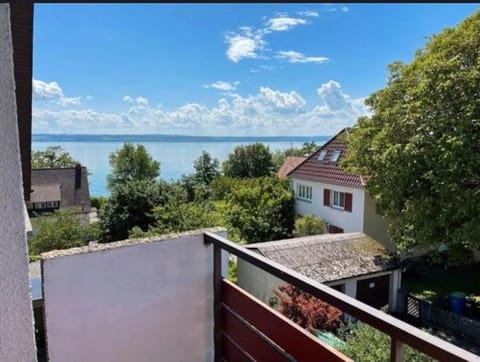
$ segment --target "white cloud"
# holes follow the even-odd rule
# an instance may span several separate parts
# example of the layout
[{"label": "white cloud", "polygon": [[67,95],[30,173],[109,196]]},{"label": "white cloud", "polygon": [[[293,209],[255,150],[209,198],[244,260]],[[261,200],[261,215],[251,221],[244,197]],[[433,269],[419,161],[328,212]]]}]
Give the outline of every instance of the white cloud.
[{"label": "white cloud", "polygon": [[136,98],[135,101],[138,105],[143,106],[148,106],[149,104],[149,103],[148,99],[140,96]]},{"label": "white cloud", "polygon": [[308,10],[304,11],[301,11],[297,12],[297,15],[307,17],[318,17],[319,15],[320,14],[316,11]]},{"label": "white cloud", "polygon": [[328,57],[318,56],[306,56],[302,53],[291,50],[287,51],[278,51],[276,57],[275,55],[276,58],[285,60],[289,62],[290,63],[318,63],[320,64],[328,62],[330,60]]},{"label": "white cloud", "polygon": [[129,103],[133,103],[134,101],[132,97],[128,96],[124,96],[123,99],[124,102]]},{"label": "white cloud", "polygon": [[244,58],[259,58],[258,52],[262,50],[265,47],[266,43],[263,39],[263,36],[261,32],[253,33],[251,27],[240,27],[240,33],[231,33],[226,35],[226,42],[229,44],[226,54],[229,59],[236,63]]},{"label": "white cloud", "polygon": [[347,6],[343,6],[339,9],[343,12],[349,12],[349,8]]},{"label": "white cloud", "polygon": [[58,83],[56,82],[51,82],[49,83],[39,80],[32,79],[32,93],[34,98],[37,99],[49,100],[60,97],[63,97],[63,92]]},{"label": "white cloud", "polygon": [[57,102],[61,105],[63,106],[80,105],[81,105],[81,97],[60,97]]},{"label": "white cloud", "polygon": [[267,20],[266,25],[266,30],[269,31],[286,31],[298,25],[304,25],[308,22],[305,19],[301,18],[295,18],[284,15],[285,16],[280,16],[273,18]]},{"label": "white cloud", "polygon": [[344,127],[353,125],[358,117],[369,112],[363,102],[363,98],[353,99],[343,92],[340,84],[334,81],[330,81],[318,87],[319,103],[307,109],[307,101],[297,92],[292,90],[285,92],[265,86],[260,88],[257,93],[244,96],[232,93],[220,98],[214,107],[196,103],[189,103],[170,111],[134,103],[126,112],[98,112],[93,109],[47,109],[35,107],[33,113],[33,127],[35,133],[137,133],[187,134],[204,135],[331,135]]},{"label": "white cloud", "polygon": [[43,101],[49,101],[58,105],[65,106],[80,105],[82,97],[65,97],[62,89],[57,82],[47,82],[39,80],[32,79],[32,95],[34,100]]},{"label": "white cloud", "polygon": [[205,88],[212,88],[225,91],[234,91],[240,83],[239,81],[236,81],[232,83],[224,81],[217,81],[208,85],[204,85]]}]

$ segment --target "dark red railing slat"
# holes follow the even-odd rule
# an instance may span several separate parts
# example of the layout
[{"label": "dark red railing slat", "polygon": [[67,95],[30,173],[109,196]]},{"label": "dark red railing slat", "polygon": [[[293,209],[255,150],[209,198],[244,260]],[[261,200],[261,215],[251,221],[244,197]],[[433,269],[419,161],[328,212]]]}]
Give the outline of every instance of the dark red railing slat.
[{"label": "dark red railing slat", "polygon": [[252,359],[248,357],[245,353],[242,352],[240,348],[233,343],[227,336],[223,336],[222,341],[222,349],[223,355],[220,359],[221,361],[236,362],[252,362]]},{"label": "dark red railing slat", "polygon": [[[249,326],[230,311],[225,306],[222,310],[222,318],[224,329],[224,333],[239,346],[241,350],[246,351],[255,361],[270,362],[291,362],[291,359],[287,358],[284,354],[272,346],[265,338],[257,333]],[[224,355],[230,360],[233,360],[227,356],[224,352]]]},{"label": "dark red railing slat", "polygon": [[222,302],[240,316],[269,338],[298,361],[342,362],[351,360],[340,352],[327,345],[282,315],[278,312],[267,306],[232,283],[224,279],[222,282]]}]

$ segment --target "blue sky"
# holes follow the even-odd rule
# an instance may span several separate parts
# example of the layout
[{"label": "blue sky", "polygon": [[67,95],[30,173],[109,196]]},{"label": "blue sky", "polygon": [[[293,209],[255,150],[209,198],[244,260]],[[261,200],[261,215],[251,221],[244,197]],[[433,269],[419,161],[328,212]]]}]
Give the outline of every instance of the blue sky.
[{"label": "blue sky", "polygon": [[206,4],[110,4],[86,5],[44,4],[35,6],[33,132],[38,133],[106,133],[145,134],[150,133],[208,135],[331,135],[343,127],[353,125],[358,116],[369,113],[363,102],[365,97],[385,86],[388,64],[396,60],[411,61],[416,50],[424,46],[429,36],[456,25],[480,8],[477,4]]}]

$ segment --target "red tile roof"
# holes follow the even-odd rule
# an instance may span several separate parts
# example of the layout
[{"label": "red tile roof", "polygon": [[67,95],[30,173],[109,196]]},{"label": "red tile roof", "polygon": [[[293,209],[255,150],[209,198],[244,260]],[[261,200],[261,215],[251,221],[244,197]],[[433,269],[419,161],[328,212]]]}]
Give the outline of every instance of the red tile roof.
[{"label": "red tile roof", "polygon": [[283,164],[277,173],[278,178],[286,178],[287,174],[291,171],[306,159],[306,157],[302,157],[288,156],[285,160]]},{"label": "red tile roof", "polygon": [[[303,162],[287,174],[287,176],[311,181],[316,181],[325,183],[357,188],[363,188],[364,184],[364,180],[361,176],[348,173],[343,170],[339,165],[346,151],[346,146],[343,140],[348,134],[348,128],[341,131]],[[335,151],[340,151],[341,153],[337,161],[330,161]],[[318,157],[323,149],[327,151],[327,152],[323,160],[319,160]]]}]

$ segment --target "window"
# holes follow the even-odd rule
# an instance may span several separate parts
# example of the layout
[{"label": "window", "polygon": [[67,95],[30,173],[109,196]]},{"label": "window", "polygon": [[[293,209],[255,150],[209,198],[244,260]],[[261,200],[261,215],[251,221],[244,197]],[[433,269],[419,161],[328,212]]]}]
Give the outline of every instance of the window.
[{"label": "window", "polygon": [[341,154],[341,151],[337,150],[335,151],[334,151],[332,156],[331,157],[330,161],[333,162],[337,162]]},{"label": "window", "polygon": [[325,188],[323,194],[324,194],[323,199],[323,205],[327,207],[331,207],[349,212],[352,212],[353,197],[352,193],[346,192],[335,191],[330,189]]},{"label": "window", "polygon": [[312,200],[312,187],[307,185],[301,184],[297,184],[297,186],[296,195],[298,199],[308,200]]},{"label": "window", "polygon": [[327,150],[322,150],[318,156],[318,160],[320,161],[324,160],[325,157],[327,153]]},{"label": "window", "polygon": [[333,199],[332,206],[338,208],[344,209],[345,207],[345,192],[333,191]]}]

